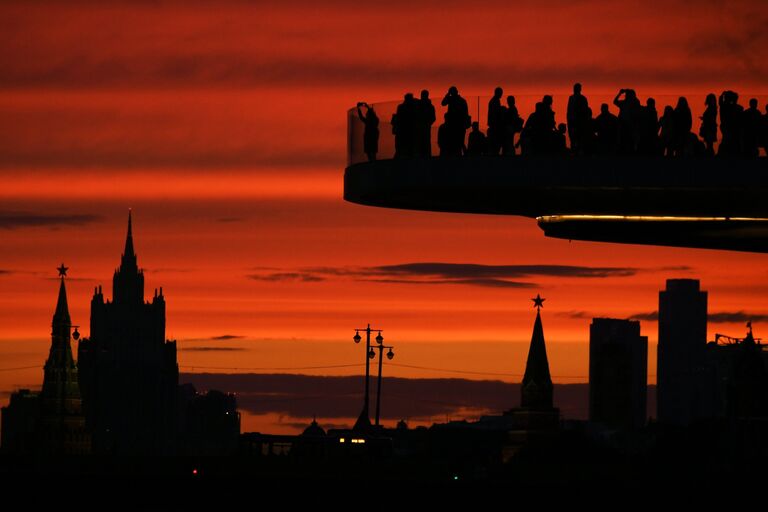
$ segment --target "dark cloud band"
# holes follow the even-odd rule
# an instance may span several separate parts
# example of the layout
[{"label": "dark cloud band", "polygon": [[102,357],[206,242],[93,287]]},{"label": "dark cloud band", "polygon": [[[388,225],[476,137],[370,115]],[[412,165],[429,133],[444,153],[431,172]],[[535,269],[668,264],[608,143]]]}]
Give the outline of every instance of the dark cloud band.
[{"label": "dark cloud band", "polygon": [[414,263],[368,267],[321,267],[305,268],[288,271],[273,271],[276,269],[253,269],[259,271],[246,276],[250,279],[260,281],[274,281],[320,282],[334,278],[368,282],[405,284],[440,285],[452,284],[496,288],[529,288],[537,285],[524,279],[539,277],[588,278],[628,277],[637,274],[641,269],[626,267],[602,267],[551,265],[488,265],[468,263],[418,262]]},{"label": "dark cloud band", "polygon": [[28,212],[24,212],[0,211],[0,229],[15,229],[33,227],[81,226],[99,221],[103,218],[97,215],[89,214],[40,214]]}]

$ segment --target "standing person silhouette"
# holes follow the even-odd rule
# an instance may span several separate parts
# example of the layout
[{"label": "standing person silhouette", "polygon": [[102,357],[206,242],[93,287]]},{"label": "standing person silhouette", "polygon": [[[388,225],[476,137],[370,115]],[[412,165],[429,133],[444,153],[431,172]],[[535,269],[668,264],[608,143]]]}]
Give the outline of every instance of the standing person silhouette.
[{"label": "standing person silhouette", "polygon": [[755,157],[759,156],[759,151],[762,125],[763,119],[758,107],[758,102],[756,98],[749,99],[749,108],[744,111],[743,116],[743,151],[745,156],[751,157]]},{"label": "standing person silhouette", "polygon": [[449,145],[453,148],[465,148],[466,131],[471,125],[471,119],[469,114],[467,101],[459,95],[458,89],[454,86],[451,86],[440,104],[447,107],[446,118],[445,124],[448,135],[451,141]]},{"label": "standing person silhouette", "polygon": [[639,153],[645,155],[655,155],[659,154],[660,143],[658,134],[659,130],[659,125],[658,112],[656,108],[656,103],[654,98],[647,98],[646,104],[641,110],[641,125],[639,133],[638,146]]},{"label": "standing person silhouette", "polygon": [[481,156],[486,154],[487,144],[487,138],[479,129],[479,122],[472,122],[472,129],[469,134],[466,152],[466,156]]},{"label": "standing person silhouette", "polygon": [[412,93],[405,93],[403,102],[399,104],[392,118],[392,129],[395,136],[395,158],[408,157],[413,157],[415,154],[417,104]]},{"label": "standing person silhouette", "polygon": [[505,107],[502,106],[501,101],[503,90],[501,87],[496,87],[493,97],[489,101],[488,106],[487,123],[488,127],[487,134],[487,154],[492,155],[498,155],[501,148],[505,130]]},{"label": "standing person silhouette", "polygon": [[675,124],[675,116],[673,107],[666,105],[662,116],[659,121],[661,131],[660,135],[662,151],[662,156],[673,156],[674,152]]},{"label": "standing person silhouette", "polygon": [[426,157],[431,157],[431,129],[436,120],[436,115],[435,108],[429,96],[429,91],[425,89],[421,91],[419,100],[417,100],[416,111],[416,126],[415,133],[416,139],[415,143],[417,156]]},{"label": "standing person silhouette", "polygon": [[601,113],[595,118],[594,123],[596,153],[603,155],[612,155],[616,153],[618,148],[619,128],[619,119],[609,111],[609,105],[604,102],[601,106]]},{"label": "standing person silhouette", "polygon": [[700,118],[702,122],[699,130],[699,134],[703,140],[706,146],[706,156],[714,156],[714,144],[717,140],[717,117],[718,111],[717,98],[714,93],[709,93],[706,98],[705,103],[706,108],[704,114]]},{"label": "standing person silhouette", "polygon": [[[358,102],[357,107],[358,117],[364,125],[364,130],[363,141],[364,151],[367,156],[369,161],[375,161],[378,150],[379,132],[379,119],[373,107],[365,102]],[[364,116],[361,107],[366,107],[367,112]]]},{"label": "standing person silhouette", "polygon": [[507,106],[503,113],[505,117],[503,121],[504,134],[503,134],[501,150],[503,155],[508,156],[515,156],[515,135],[523,130],[524,120],[522,119],[516,106],[516,100],[512,94],[507,97]]},{"label": "standing person silhouette", "polygon": [[674,111],[673,147],[675,156],[681,156],[689,138],[688,136],[692,128],[692,115],[686,97],[680,97]]},{"label": "standing person silhouette", "polygon": [[741,155],[743,146],[742,143],[743,107],[738,104],[738,93],[728,90],[722,92],[718,99],[718,103],[720,111],[720,127],[722,138],[718,150],[718,155],[729,156]]},{"label": "standing person silhouette", "polygon": [[553,109],[553,97],[550,95],[545,95],[540,104],[540,109],[537,115],[537,124],[535,125],[534,146],[539,154],[553,154],[556,143],[556,132],[557,128],[555,118],[555,113]]},{"label": "standing person silhouette", "polygon": [[620,89],[613,101],[613,102],[619,109],[619,150],[621,154],[636,154],[638,143],[638,136],[641,113],[641,105],[636,93],[633,89]]},{"label": "standing person silhouette", "polygon": [[556,130],[555,113],[553,109],[553,97],[550,95],[544,95],[541,103],[542,107],[541,126],[542,130],[546,130],[548,132],[552,132]]},{"label": "standing person silhouette", "polygon": [[584,154],[583,142],[591,120],[591,115],[588,114],[589,109],[588,100],[582,93],[582,86],[579,82],[573,85],[573,94],[569,97],[568,101],[566,118],[567,122],[567,128],[570,144],[571,152],[575,154]]},{"label": "standing person silhouette", "polygon": [[765,106],[765,113],[762,117],[761,132],[761,142],[762,140],[761,146],[766,154],[766,157],[768,157],[768,103]]},{"label": "standing person silhouette", "polygon": [[566,135],[567,127],[565,123],[560,123],[557,128],[552,137],[552,145],[550,149],[552,154],[561,155],[567,155],[568,149],[566,145]]}]

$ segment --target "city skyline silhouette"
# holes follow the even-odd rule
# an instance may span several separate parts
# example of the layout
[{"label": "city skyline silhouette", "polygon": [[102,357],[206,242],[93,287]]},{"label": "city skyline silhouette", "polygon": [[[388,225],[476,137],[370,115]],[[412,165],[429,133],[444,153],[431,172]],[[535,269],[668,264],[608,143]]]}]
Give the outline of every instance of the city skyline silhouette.
[{"label": "city skyline silhouette", "polygon": [[[341,375],[360,375],[362,368],[354,350],[339,335],[339,339],[253,339],[232,333],[219,336],[182,340],[179,352],[181,382],[195,382],[195,373],[221,374],[224,381],[226,373],[315,375],[319,378]],[[461,341],[455,341],[441,347],[445,354],[447,365],[433,362],[434,343],[405,340],[411,361],[388,361],[385,382],[394,377],[409,380],[432,379],[489,380],[515,384],[522,380],[527,350],[525,319],[526,308],[521,322],[509,330],[519,329],[524,333],[519,341],[510,336],[508,340],[478,340],[469,351],[478,357],[467,357],[467,349]],[[512,277],[534,274],[561,276],[578,281],[590,279],[623,279],[640,271],[621,267],[597,268],[537,265],[466,265],[446,263],[412,263],[371,269],[348,269],[349,273],[357,273],[374,287],[376,278],[386,282],[396,275],[409,276],[418,281],[425,276],[440,276],[453,288],[478,287],[472,279],[497,279],[498,287],[515,289],[518,283]],[[588,383],[588,322],[591,317],[608,317],[629,318],[641,321],[650,339],[655,340],[656,307],[653,298],[660,285],[654,284],[647,301],[651,303],[645,310],[628,313],[616,309],[591,312],[583,311],[551,312],[549,323],[568,320],[581,326],[584,331],[582,339],[551,340],[547,343],[557,348],[548,352],[553,365],[552,381],[560,385]],[[279,407],[272,412],[257,405],[252,415],[250,407],[244,411],[244,430],[258,430],[262,425],[276,432],[290,433],[303,429],[301,421],[312,416],[294,417],[289,413],[283,421]],[[726,331],[734,335],[740,335],[745,322],[752,320],[759,329],[763,317],[738,308],[732,311],[710,310],[708,339],[713,339],[716,332]],[[43,360],[33,352],[27,352],[28,367],[11,367],[0,376],[9,378],[6,393],[21,388],[36,389],[39,383],[34,380]],[[493,410],[488,406],[457,405],[442,412],[413,418],[416,424],[425,424],[462,414],[469,419]],[[587,416],[583,397],[570,399],[564,406],[576,418]],[[266,364],[259,361],[243,364],[242,355],[262,347],[267,350]],[[649,350],[648,376],[650,384],[655,382],[655,344]],[[305,362],[296,364],[292,344],[308,352]],[[335,273],[333,269],[313,269],[321,277]],[[340,424],[337,411],[329,416],[329,424]],[[17,375],[31,375],[30,381],[18,383]],[[402,419],[385,414],[385,422],[392,423]],[[70,300],[70,309],[82,308],[83,304]],[[345,417],[351,424],[356,413],[350,411]],[[88,325],[86,312],[77,325]],[[81,335],[89,336],[88,327],[80,327]],[[269,281],[273,269],[267,269],[264,279]],[[523,287],[524,296],[531,295],[531,287]],[[90,296],[86,295],[79,302],[90,303]],[[488,365],[486,357],[495,360],[495,365]],[[681,273],[694,276],[692,269]],[[144,245],[140,237],[137,252]],[[321,411],[313,411],[315,415],[322,417]],[[76,278],[69,287],[80,282]]]},{"label": "city skyline silhouette", "polygon": [[[307,419],[320,417],[325,427],[340,427],[354,423],[354,408],[349,405],[356,401],[359,373],[364,365],[356,364],[270,367],[218,366],[202,365],[181,365],[180,383],[199,383],[204,390],[221,385],[227,392],[242,393],[245,400],[242,411],[246,431],[267,428],[276,433],[295,433],[305,430]],[[407,418],[414,426],[431,424],[454,419],[473,420],[519,402],[510,399],[510,394],[517,394],[525,379],[524,373],[478,371],[466,370],[472,360],[464,355],[464,364],[453,368],[389,363],[387,371],[420,370],[415,377],[384,377],[385,386],[395,386],[394,397],[387,400],[396,403],[391,412],[385,409],[384,424],[390,425]],[[555,375],[556,405],[564,409],[564,417],[574,420],[586,419],[589,375]],[[483,397],[480,391],[469,391],[474,398],[468,401],[456,395],[452,401],[443,401],[443,408],[430,409],[430,388],[453,387],[470,390],[473,382],[493,384]],[[711,324],[747,322],[751,329],[753,319],[759,326],[760,316],[744,313],[711,312],[708,317]],[[135,266],[140,275],[144,274],[141,266],[136,266],[132,230],[132,211],[128,211],[128,234],[125,240],[121,268]],[[648,401],[646,417],[655,418],[655,354],[651,354],[647,372],[652,400]],[[240,352],[239,347],[198,345],[194,343],[187,350],[201,353],[203,360],[209,352]],[[506,369],[518,365],[527,358],[530,367],[531,348],[523,342],[519,354],[501,363]],[[530,272],[532,267],[477,267],[474,271],[497,272]],[[645,324],[655,322],[658,312],[651,311],[635,315],[629,319]],[[78,353],[82,335],[87,344],[91,335],[89,328],[79,327],[72,353]],[[329,385],[336,391],[320,394],[302,386],[301,382],[314,382],[324,388]],[[586,270],[552,266],[551,271],[560,273],[581,272]],[[261,400],[275,391],[295,398]],[[10,372],[39,370],[40,364],[27,367],[5,369]],[[538,312],[546,299],[537,294],[532,300]],[[70,268],[62,264],[56,269],[62,282]],[[217,340],[230,343],[239,339],[236,335],[224,335]],[[568,344],[554,344],[553,356],[558,356]],[[17,386],[7,392],[23,389],[38,389],[37,384]],[[455,265],[431,263],[432,268],[453,269]],[[106,293],[97,285],[94,297],[103,297]],[[716,340],[720,333],[707,337],[706,331],[701,331],[700,336]],[[297,399],[306,403],[298,409],[292,401]],[[412,393],[417,393],[415,400],[401,400]],[[349,377],[335,376],[345,372],[352,372]],[[579,313],[580,320],[584,323],[589,319]],[[122,282],[116,270],[115,283]],[[198,379],[196,371],[205,375]],[[242,375],[239,380],[228,378]],[[610,272],[601,268],[600,273]]]}]

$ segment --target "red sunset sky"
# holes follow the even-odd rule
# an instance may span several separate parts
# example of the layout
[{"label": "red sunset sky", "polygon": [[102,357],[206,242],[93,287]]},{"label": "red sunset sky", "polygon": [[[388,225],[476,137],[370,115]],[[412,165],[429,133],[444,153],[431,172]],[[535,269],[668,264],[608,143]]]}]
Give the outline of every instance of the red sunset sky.
[{"label": "red sunset sky", "polygon": [[[479,372],[465,377],[520,381],[534,315],[530,298],[540,293],[547,298],[543,316],[553,378],[558,382],[586,382],[588,329],[592,316],[626,317],[653,312],[667,277],[700,277],[718,323],[710,323],[709,333],[743,334],[743,317],[753,316],[757,336],[768,334],[768,259],[765,255],[549,240],[530,219],[387,210],[353,205],[341,200],[346,144],[346,111],[358,101],[387,101],[427,87],[437,101],[453,83],[466,96],[488,96],[497,84],[524,99],[554,93],[558,122],[564,122],[564,99],[574,81],[581,81],[593,107],[624,86],[659,98],[659,109],[682,93],[698,109],[707,93],[733,89],[748,97],[768,98],[768,12],[763,1],[581,1],[461,2],[245,1],[70,2],[10,0],[0,7],[0,406],[13,388],[40,386],[41,369],[9,370],[44,364],[57,289],[55,268],[63,261],[70,269],[68,285],[71,316],[87,337],[90,294],[101,283],[111,297],[111,277],[123,247],[128,207],[133,208],[138,263],[146,269],[147,293],[162,285],[168,301],[167,336],[179,341],[182,372],[207,368],[279,368],[355,364],[363,356],[351,340],[355,328],[371,322],[397,347],[397,364]],[[507,272],[500,287],[428,273],[393,279],[387,266],[425,262],[533,266],[525,272]],[[649,337],[649,380],[655,381],[656,322],[644,319],[641,332]],[[390,365],[388,375],[414,377],[459,375]],[[359,368],[306,370],[302,373],[356,374]],[[573,266],[558,274],[539,265]]]}]

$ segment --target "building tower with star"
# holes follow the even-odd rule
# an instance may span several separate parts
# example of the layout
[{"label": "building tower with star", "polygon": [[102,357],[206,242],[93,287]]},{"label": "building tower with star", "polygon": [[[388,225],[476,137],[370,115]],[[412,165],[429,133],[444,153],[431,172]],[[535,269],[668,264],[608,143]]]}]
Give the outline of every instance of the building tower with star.
[{"label": "building tower with star", "polygon": [[90,336],[79,344],[80,381],[87,421],[94,437],[94,452],[99,453],[130,454],[172,454],[177,450],[178,412],[178,370],[176,342],[165,339],[165,319],[166,305],[162,289],[156,289],[150,302],[144,300],[144,271],[138,267],[132,234],[132,216],[129,210],[127,235],[120,265],[115,271],[113,278],[113,299],[105,300],[101,285],[95,288],[91,303]]},{"label": "building tower with star", "polygon": [[521,398],[520,407],[507,411],[505,415],[513,417],[517,428],[524,430],[553,429],[559,425],[559,410],[553,406],[553,386],[549,368],[542,322],[541,317],[541,310],[545,299],[538,294],[532,300],[537,311],[535,320],[523,379],[521,385]]},{"label": "building tower with star", "polygon": [[68,268],[62,264],[58,269],[60,280],[57,304],[52,320],[51,343],[49,354],[44,366],[44,377],[41,392],[35,394],[29,390],[20,390],[12,394],[9,405],[2,410],[2,448],[4,453],[27,455],[34,453],[45,456],[60,455],[79,455],[91,453],[91,437],[86,428],[78,377],[78,367],[73,358],[71,343],[72,336],[79,338],[77,328],[72,334],[72,325],[68,307],[65,279]]},{"label": "building tower with star", "polygon": [[550,374],[541,318],[540,311],[545,300],[538,293],[536,298],[532,299],[537,310],[527,361],[526,368],[521,388],[521,407],[531,409],[551,409],[553,405],[553,386]]},{"label": "building tower with star", "polygon": [[85,428],[77,366],[73,358],[71,346],[72,326],[68,306],[65,279],[68,268],[62,264],[58,269],[60,280],[59,293],[55,312],[52,320],[51,345],[44,369],[44,378],[40,398],[40,417],[38,425],[38,450],[46,454],[82,454],[90,452],[90,437]]}]

